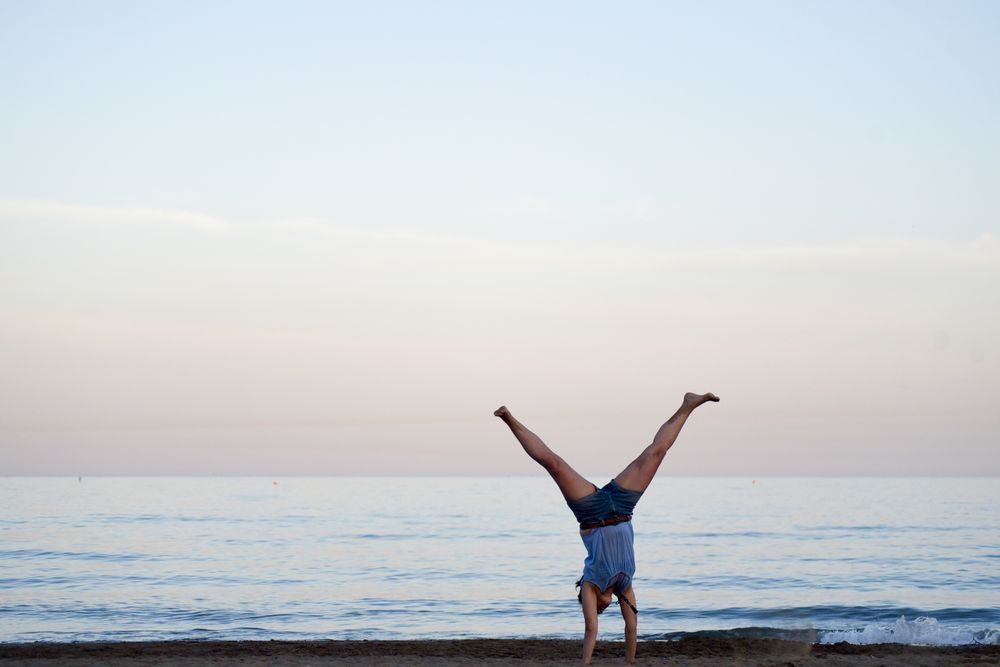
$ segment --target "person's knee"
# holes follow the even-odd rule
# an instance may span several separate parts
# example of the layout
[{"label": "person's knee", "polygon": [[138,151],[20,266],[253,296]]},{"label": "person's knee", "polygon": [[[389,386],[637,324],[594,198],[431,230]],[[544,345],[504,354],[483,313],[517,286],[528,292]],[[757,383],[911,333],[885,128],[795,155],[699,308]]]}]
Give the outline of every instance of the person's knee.
[{"label": "person's knee", "polygon": [[552,454],[545,457],[539,463],[549,472],[552,477],[558,479],[565,470],[567,465],[558,455]]}]

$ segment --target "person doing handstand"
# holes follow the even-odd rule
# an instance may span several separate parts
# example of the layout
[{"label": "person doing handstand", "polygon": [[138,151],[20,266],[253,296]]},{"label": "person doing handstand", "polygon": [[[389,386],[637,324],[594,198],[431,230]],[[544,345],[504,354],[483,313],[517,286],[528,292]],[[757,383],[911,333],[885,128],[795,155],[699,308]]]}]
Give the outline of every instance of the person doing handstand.
[{"label": "person doing handstand", "polygon": [[652,480],[666,453],[676,439],[685,422],[695,408],[707,402],[718,402],[720,398],[710,393],[702,394],[686,393],[679,409],[658,430],[649,446],[617,476],[600,489],[576,472],[566,461],[556,454],[537,436],[517,420],[504,405],[493,413],[506,423],[527,454],[547,471],[556,483],[580,525],[580,534],[587,551],[583,572],[578,584],[581,588],[579,596],[585,623],[583,663],[590,664],[598,633],[598,617],[611,603],[613,594],[617,596],[625,625],[626,658],[629,663],[635,662],[637,638],[637,605],[632,580],[635,572],[634,549],[634,535],[631,520],[634,507]]}]

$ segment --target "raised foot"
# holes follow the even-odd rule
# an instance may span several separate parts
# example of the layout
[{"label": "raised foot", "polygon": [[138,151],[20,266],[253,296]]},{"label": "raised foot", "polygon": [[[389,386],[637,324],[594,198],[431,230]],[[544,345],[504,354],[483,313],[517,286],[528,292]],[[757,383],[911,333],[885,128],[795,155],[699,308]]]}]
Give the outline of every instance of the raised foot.
[{"label": "raised foot", "polygon": [[719,397],[712,393],[698,394],[687,392],[684,397],[683,404],[690,409],[697,407],[707,402],[719,402]]}]

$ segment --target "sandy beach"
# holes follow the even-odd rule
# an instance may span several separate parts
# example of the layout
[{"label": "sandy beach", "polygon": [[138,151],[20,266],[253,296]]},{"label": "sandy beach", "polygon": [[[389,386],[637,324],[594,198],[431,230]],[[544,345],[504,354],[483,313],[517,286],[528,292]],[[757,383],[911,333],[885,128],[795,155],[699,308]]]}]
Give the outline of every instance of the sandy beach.
[{"label": "sandy beach", "polygon": [[[580,642],[563,640],[509,640],[473,639],[467,640],[415,641],[190,641],[106,643],[41,643],[0,645],[0,664],[41,666],[102,664],[123,667],[137,665],[416,665],[579,665]],[[640,642],[637,661],[638,665],[684,665],[694,667],[729,665],[750,665],[767,667],[868,665],[875,667],[965,665],[1000,665],[1000,646],[929,647],[888,644],[862,646],[845,644],[824,645],[777,640],[696,638],[670,642]],[[601,641],[596,649],[593,665],[624,664],[622,643]]]}]

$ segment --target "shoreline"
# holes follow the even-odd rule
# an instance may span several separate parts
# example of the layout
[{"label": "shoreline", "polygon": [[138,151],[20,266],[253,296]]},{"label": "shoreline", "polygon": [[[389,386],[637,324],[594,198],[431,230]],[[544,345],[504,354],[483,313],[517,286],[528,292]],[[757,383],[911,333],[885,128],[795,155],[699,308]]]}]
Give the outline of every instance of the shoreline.
[{"label": "shoreline", "polygon": [[[516,639],[464,639],[460,640],[389,640],[249,641],[191,640],[123,642],[27,643],[0,644],[0,665],[67,665],[108,664],[123,667],[135,665],[252,665],[278,664],[301,665],[445,665],[460,666],[484,664],[543,665],[578,665],[582,642],[574,640]],[[666,664],[705,667],[717,665],[816,666],[879,665],[889,667],[947,665],[1000,665],[1000,645],[926,646],[895,644],[819,644],[773,639],[691,637],[675,641],[640,641],[636,664]],[[624,642],[601,641],[594,652],[594,664],[624,664]]]}]

